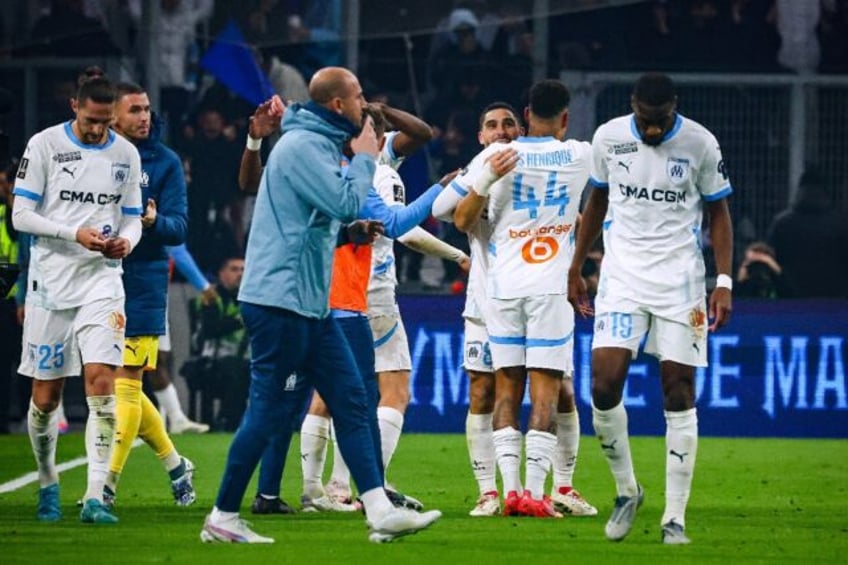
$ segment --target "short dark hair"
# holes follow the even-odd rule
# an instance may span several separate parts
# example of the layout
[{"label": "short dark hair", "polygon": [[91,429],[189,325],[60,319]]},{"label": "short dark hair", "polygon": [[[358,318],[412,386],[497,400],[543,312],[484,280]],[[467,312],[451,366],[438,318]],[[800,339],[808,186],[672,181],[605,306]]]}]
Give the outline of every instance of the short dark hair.
[{"label": "short dark hair", "polygon": [[484,108],[480,114],[479,119],[479,126],[482,128],[486,114],[492,111],[499,109],[503,109],[508,111],[513,114],[517,121],[520,122],[520,117],[518,113],[512,105],[506,102],[500,101],[495,101]]},{"label": "short dark hair", "polygon": [[531,88],[529,94],[529,107],[532,114],[544,119],[554,118],[562,112],[567,109],[570,99],[570,94],[566,86],[560,81],[553,79],[545,79],[534,84]]},{"label": "short dark hair", "polygon": [[80,86],[76,97],[79,104],[82,105],[88,100],[102,104],[111,104],[116,101],[117,93],[114,85],[109,79],[102,77],[95,77],[86,81]]},{"label": "short dark hair", "polygon": [[120,82],[116,84],[117,99],[119,100],[123,97],[128,95],[135,94],[145,94],[146,90],[138,84],[130,82]]},{"label": "short dark hair", "polygon": [[636,100],[650,106],[660,106],[674,101],[676,97],[676,90],[673,81],[667,74],[653,72],[644,74],[637,80],[634,86],[633,95]]}]

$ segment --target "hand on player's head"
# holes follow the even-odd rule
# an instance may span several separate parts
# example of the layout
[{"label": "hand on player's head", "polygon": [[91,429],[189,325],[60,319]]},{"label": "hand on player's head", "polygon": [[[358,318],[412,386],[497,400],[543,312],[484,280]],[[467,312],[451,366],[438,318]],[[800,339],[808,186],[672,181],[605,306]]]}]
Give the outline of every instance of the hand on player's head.
[{"label": "hand on player's head", "polygon": [[519,159],[519,154],[514,148],[508,148],[503,150],[498,151],[490,156],[487,161],[492,171],[498,178],[502,177],[511,171],[517,166]]}]

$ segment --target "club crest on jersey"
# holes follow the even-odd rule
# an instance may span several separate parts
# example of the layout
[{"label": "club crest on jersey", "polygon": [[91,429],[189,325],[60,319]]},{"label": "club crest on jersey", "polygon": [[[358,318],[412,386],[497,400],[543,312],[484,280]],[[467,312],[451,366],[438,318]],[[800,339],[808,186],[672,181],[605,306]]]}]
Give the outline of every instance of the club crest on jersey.
[{"label": "club crest on jersey", "polygon": [[148,187],[149,181],[149,176],[147,172],[148,171],[142,170],[141,179],[141,187]]},{"label": "club crest on jersey", "polygon": [[682,184],[689,179],[689,170],[690,172],[689,160],[671,157],[669,157],[667,163],[667,174],[672,183],[678,185]]},{"label": "club crest on jersey", "polygon": [[121,163],[112,163],[112,176],[113,180],[116,185],[122,185],[128,180],[130,167],[129,164]]}]

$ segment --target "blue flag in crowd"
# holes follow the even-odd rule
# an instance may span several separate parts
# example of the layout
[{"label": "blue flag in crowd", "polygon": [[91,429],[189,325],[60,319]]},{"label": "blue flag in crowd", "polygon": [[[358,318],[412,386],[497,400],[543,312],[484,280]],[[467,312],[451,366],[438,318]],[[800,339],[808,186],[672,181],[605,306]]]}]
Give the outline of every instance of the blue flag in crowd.
[{"label": "blue flag in crowd", "polygon": [[269,80],[258,64],[252,50],[249,46],[235,21],[231,19],[203,56],[200,62],[201,67],[212,74],[215,78],[235,93],[257,106],[272,96],[274,92]]}]

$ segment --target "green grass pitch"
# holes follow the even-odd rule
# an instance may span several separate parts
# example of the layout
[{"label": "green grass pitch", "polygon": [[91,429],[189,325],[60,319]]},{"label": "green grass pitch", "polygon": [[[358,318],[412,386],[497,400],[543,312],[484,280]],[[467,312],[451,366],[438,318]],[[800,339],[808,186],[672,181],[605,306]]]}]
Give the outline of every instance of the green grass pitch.
[{"label": "green grass pitch", "polygon": [[[467,517],[477,495],[462,435],[404,435],[389,471],[390,482],[445,514],[430,530],[385,546],[370,544],[362,515],[306,514],[252,517],[248,507],[256,488],[252,484],[245,499],[243,514],[260,534],[276,537],[277,543],[269,546],[202,544],[198,536],[204,517],[212,505],[230,442],[230,435],[177,436],[177,448],[196,463],[197,504],[189,508],[174,507],[166,475],[150,449],[145,446],[135,448],[120,484],[117,511],[121,523],[113,526],[80,525],[75,502],[84,489],[84,466],[61,474],[63,520],[54,524],[40,524],[35,518],[36,483],[0,495],[0,561],[4,563],[204,563],[356,563],[404,565],[419,563],[622,563],[769,563],[848,562],[848,441],[701,438],[693,490],[687,517],[687,534],[694,540],[690,546],[666,547],[659,542],[659,521],[663,507],[664,470],[662,437],[632,438],[635,471],[647,494],[630,536],[621,543],[609,543],[603,536],[603,525],[612,508],[613,482],[594,437],[583,437],[575,484],[600,511],[599,517],[555,520]],[[35,469],[26,435],[0,436],[0,483],[5,483]],[[300,468],[295,435],[284,478],[283,498],[297,507],[300,491]],[[84,454],[81,433],[60,437],[58,463]]]}]

